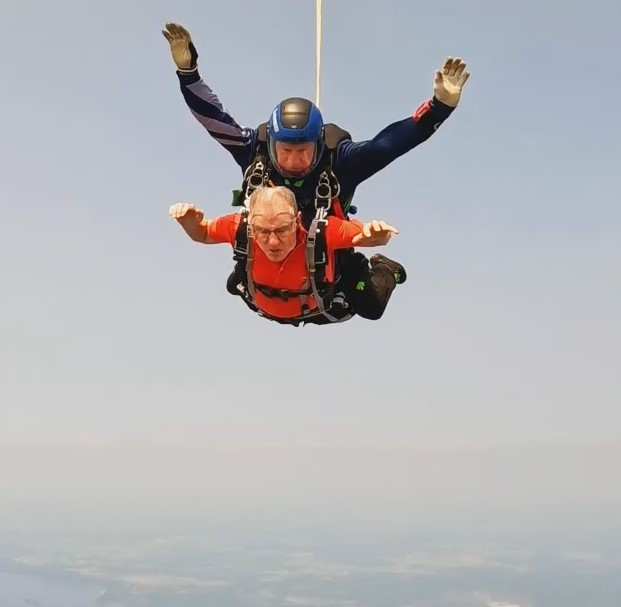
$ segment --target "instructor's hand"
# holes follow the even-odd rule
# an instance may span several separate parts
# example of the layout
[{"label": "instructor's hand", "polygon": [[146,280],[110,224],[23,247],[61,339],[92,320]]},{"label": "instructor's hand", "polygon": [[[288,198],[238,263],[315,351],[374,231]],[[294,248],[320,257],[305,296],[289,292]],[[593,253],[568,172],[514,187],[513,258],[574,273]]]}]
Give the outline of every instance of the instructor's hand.
[{"label": "instructor's hand", "polygon": [[190,33],[181,25],[173,23],[167,23],[162,33],[169,43],[173,60],[179,71],[191,73],[197,69],[197,64],[198,54],[192,41]]},{"label": "instructor's hand", "polygon": [[462,90],[471,74],[465,70],[467,64],[459,58],[454,58],[448,57],[445,61],[443,67],[435,71],[434,88],[434,96],[441,102],[450,107],[456,107],[460,100]]}]

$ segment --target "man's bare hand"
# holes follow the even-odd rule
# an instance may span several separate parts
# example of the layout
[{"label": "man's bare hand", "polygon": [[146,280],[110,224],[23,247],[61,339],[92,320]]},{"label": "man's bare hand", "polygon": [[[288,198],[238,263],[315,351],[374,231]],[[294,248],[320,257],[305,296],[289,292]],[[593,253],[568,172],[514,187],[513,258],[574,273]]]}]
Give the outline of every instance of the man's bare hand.
[{"label": "man's bare hand", "polygon": [[187,234],[192,240],[206,244],[212,243],[207,234],[207,221],[203,225],[204,214],[201,209],[192,204],[184,203],[177,203],[169,206],[169,215],[178,222]]},{"label": "man's bare hand", "polygon": [[448,57],[445,61],[443,67],[435,71],[434,90],[434,96],[441,102],[451,107],[456,107],[460,100],[462,90],[471,74],[465,70],[467,64],[460,58],[454,58]]},{"label": "man's bare hand", "polygon": [[355,246],[366,247],[382,246],[386,245],[393,235],[399,233],[397,229],[382,220],[375,220],[364,225],[363,228],[362,233],[355,236],[351,243]]},{"label": "man's bare hand", "polygon": [[194,205],[186,203],[177,203],[170,206],[169,211],[169,215],[181,224],[185,226],[199,225],[204,217],[203,211]]}]

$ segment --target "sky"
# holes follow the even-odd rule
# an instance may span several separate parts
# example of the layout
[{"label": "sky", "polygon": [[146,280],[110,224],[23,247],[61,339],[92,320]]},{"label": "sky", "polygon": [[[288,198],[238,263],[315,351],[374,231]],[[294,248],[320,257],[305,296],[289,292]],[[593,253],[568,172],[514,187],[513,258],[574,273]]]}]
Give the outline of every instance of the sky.
[{"label": "sky", "polygon": [[285,328],[252,315],[224,286],[232,265],[230,248],[197,246],[167,215],[170,203],[195,202],[211,217],[230,212],[231,191],[241,183],[238,166],[191,116],[181,95],[167,43],[160,32],[167,20],[187,26],[198,48],[200,72],[241,125],[257,126],[283,97],[315,93],[315,4],[312,0],[220,3],[215,15],[209,3],[194,1],[12,2],[0,5],[3,28],[0,62],[5,84],[0,101],[1,296],[0,308],[0,445],[191,445],[203,448],[453,448],[524,444],[601,444],[621,441],[621,191],[618,166],[621,155],[620,83],[616,72],[621,4],[613,2],[478,2],[324,1],[321,107],[325,117],[363,140],[410,114],[432,94],[433,74],[447,56],[462,56],[471,72],[458,109],[432,138],[366,182],[356,192],[360,219],[384,218],[400,230],[385,252],[405,264],[409,281],[396,290],[384,318],[376,323],[359,319],[334,327]]}]

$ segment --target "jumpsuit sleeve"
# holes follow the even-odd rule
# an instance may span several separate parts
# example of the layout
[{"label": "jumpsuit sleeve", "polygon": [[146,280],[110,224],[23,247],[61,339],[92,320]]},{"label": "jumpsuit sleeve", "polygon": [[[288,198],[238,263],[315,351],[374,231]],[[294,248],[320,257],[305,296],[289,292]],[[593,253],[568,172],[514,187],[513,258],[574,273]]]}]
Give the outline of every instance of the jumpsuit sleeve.
[{"label": "jumpsuit sleeve", "polygon": [[348,140],[341,142],[337,149],[335,159],[335,168],[340,180],[350,188],[354,188],[402,156],[430,138],[455,109],[440,102],[435,97],[422,103],[413,115],[388,125],[373,138],[365,141],[355,142]]},{"label": "jumpsuit sleeve", "polygon": [[239,125],[222,103],[217,95],[204,81],[198,71],[189,74],[177,71],[182,95],[188,108],[196,120],[206,129],[210,136],[226,149],[233,157],[242,170],[246,169],[250,163],[255,144],[256,134],[255,129]]}]

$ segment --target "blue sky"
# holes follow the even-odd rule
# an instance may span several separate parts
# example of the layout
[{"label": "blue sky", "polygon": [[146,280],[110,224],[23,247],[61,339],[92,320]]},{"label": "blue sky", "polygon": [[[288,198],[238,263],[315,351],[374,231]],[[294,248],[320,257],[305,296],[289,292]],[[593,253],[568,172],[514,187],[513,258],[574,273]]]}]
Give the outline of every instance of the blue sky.
[{"label": "blue sky", "polygon": [[3,295],[0,299],[0,443],[190,443],[209,446],[450,446],[557,441],[600,442],[621,439],[621,300],[620,121],[617,107],[621,92],[616,66],[621,10],[619,3],[477,3],[324,2],[322,107],[326,120],[337,122],[361,141],[409,114],[432,93],[433,73],[447,55],[464,57],[472,74],[458,110],[433,138],[358,188],[356,203],[362,218],[384,218],[401,230],[386,251],[407,266],[410,280],[396,291],[384,319],[374,323],[357,319],[340,327],[292,329],[260,320],[224,290],[232,259],[227,246],[203,248],[189,241],[166,213],[173,201],[195,202],[212,216],[229,212],[231,192],[241,182],[237,166],[190,115],[182,99],[162,27],[166,21],[179,21],[191,31],[199,52],[200,72],[241,124],[258,125],[283,96],[315,94],[315,2],[230,1],[212,13],[208,3],[151,1],[92,3],[62,0],[54,3],[6,2],[0,10],[5,27],[0,58],[5,84],[0,113],[3,217],[0,225]]}]

